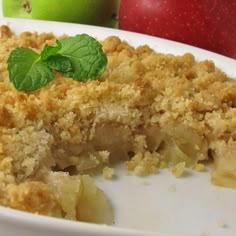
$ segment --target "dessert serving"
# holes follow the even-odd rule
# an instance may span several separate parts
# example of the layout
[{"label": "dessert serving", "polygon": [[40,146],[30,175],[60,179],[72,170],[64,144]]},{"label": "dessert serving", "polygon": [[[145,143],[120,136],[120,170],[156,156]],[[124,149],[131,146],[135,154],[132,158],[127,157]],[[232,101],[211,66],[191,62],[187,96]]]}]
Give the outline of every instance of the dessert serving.
[{"label": "dessert serving", "polygon": [[[70,73],[59,71],[53,63],[52,72],[54,77],[38,88],[25,91],[25,87],[20,82],[21,90],[16,88],[19,84],[11,80],[9,71],[10,55],[17,48],[29,48],[39,55],[48,44],[51,51],[58,41],[68,38],[65,34],[57,38],[51,33],[23,32],[17,35],[5,24],[1,28],[0,51],[0,88],[1,92],[0,107],[0,204],[12,208],[52,216],[81,221],[109,224],[113,223],[112,199],[107,199],[106,194],[93,183],[93,176],[102,173],[105,178],[113,178],[115,165],[123,161],[127,169],[140,176],[155,174],[159,168],[171,168],[175,176],[180,176],[185,168],[201,169],[206,162],[213,162],[211,177],[213,184],[229,187],[236,187],[236,160],[235,156],[236,114],[236,81],[217,68],[211,60],[197,62],[192,54],[188,53],[178,56],[156,52],[146,44],[136,48],[115,36],[110,36],[100,42],[107,59],[107,65],[97,79],[82,82],[71,79]],[[22,72],[16,65],[15,70]]]}]

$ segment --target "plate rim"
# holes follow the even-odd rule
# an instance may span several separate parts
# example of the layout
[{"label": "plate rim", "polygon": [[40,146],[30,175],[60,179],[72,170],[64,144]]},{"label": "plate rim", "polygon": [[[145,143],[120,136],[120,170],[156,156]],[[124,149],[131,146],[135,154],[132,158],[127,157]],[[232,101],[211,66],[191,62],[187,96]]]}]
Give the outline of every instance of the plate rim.
[{"label": "plate rim", "polygon": [[[190,52],[199,60],[209,59],[214,61],[217,67],[226,72],[231,77],[236,77],[236,71],[233,71],[232,67],[236,68],[236,60],[226,57],[222,55],[192,46],[170,40],[160,38],[153,36],[116,29],[107,28],[98,26],[84,25],[72,23],[67,23],[48,21],[30,20],[9,18],[0,19],[0,25],[6,24],[13,28],[17,28],[21,25],[26,30],[34,26],[36,32],[38,26],[43,27],[57,27],[66,28],[70,27],[71,31],[77,28],[88,32],[92,32],[92,36],[96,36],[102,29],[104,36],[111,35],[116,35],[132,44],[129,39],[134,38],[136,42],[139,39],[146,41],[144,42],[160,52],[166,53],[165,50],[161,51],[159,45],[171,44],[175,47],[179,48],[179,52],[184,52],[176,55],[181,55],[185,52]],[[107,226],[102,227],[99,225],[89,223],[68,221],[61,219],[54,218],[46,216],[34,215],[29,213],[7,208],[0,206],[0,219],[6,220],[6,219],[10,220],[14,223],[15,221],[20,219],[20,222],[31,223],[38,227],[42,225],[50,227],[53,223],[60,227],[64,226],[65,232],[71,231],[71,227],[75,230],[79,231],[78,227],[82,230],[90,230],[90,233],[100,233],[96,235],[102,235],[105,233],[111,233],[115,236],[121,235],[125,236],[138,235],[143,235],[170,236],[181,235],[179,234],[146,231],[142,230],[137,230]],[[143,45],[142,41],[140,41],[139,45]],[[219,66],[223,62],[223,67]],[[158,44],[153,43],[155,40]],[[20,29],[21,32],[25,30]]]}]

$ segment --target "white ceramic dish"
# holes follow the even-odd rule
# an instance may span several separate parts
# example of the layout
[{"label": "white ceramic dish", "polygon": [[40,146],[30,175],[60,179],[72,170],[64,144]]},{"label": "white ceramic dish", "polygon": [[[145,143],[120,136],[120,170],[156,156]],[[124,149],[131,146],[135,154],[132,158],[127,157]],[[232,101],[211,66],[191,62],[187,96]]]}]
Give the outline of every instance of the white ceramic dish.
[{"label": "white ceramic dish", "polygon": [[[232,236],[236,236],[236,190],[223,188],[211,185],[209,172],[197,173],[189,171],[188,176],[178,179],[174,177],[167,171],[162,171],[158,174],[143,178],[124,175],[122,166],[117,168],[117,178],[112,181],[106,181],[99,177],[96,180],[98,185],[104,190],[114,206],[115,216],[115,221],[113,226],[104,226],[63,220],[29,214],[1,207],[0,210],[0,235],[9,236],[13,235],[24,236],[39,236],[43,235],[52,236],[60,236],[64,235],[71,236],[77,235],[92,236],[108,236],[112,235],[116,236],[149,235],[165,236],[184,235],[201,236],[204,232],[208,236],[222,236],[220,235]],[[65,33],[72,35],[82,33],[86,33],[98,38],[102,39],[110,35],[116,35],[135,46],[145,44],[147,44],[161,52],[176,54],[180,55],[186,52],[191,52],[195,55],[197,60],[210,59],[214,61],[218,67],[225,71],[229,75],[236,78],[236,60],[193,47],[178,43],[149,36],[111,29],[84,25],[38,21],[7,19],[0,19],[0,25],[7,24],[17,33],[27,30],[42,32],[53,32],[58,35]]]}]

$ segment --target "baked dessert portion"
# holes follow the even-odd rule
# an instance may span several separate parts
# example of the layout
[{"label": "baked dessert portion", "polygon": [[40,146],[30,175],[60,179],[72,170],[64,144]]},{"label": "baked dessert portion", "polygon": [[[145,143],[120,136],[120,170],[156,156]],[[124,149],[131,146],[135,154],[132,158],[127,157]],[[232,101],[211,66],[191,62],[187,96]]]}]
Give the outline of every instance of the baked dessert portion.
[{"label": "baked dessert portion", "polygon": [[108,59],[107,69],[99,80],[82,83],[66,78],[57,72],[56,78],[40,90],[28,93],[17,91],[9,81],[6,66],[6,61],[11,50],[17,47],[29,47],[39,52],[45,44],[55,44],[56,37],[51,33],[24,32],[17,36],[6,26],[2,26],[0,44],[0,203],[5,206],[52,216],[108,224],[112,222],[112,212],[110,203],[102,191],[97,188],[90,176],[102,172],[109,177],[109,168],[120,162],[125,162],[128,169],[133,170],[138,175],[154,174],[159,167],[181,166],[192,167],[200,162],[212,159],[214,164],[212,175],[212,183],[229,187],[236,187],[236,81],[215,67],[214,62],[208,61],[197,62],[189,52],[181,56],[168,55],[156,52],[146,45],[135,48],[113,35],[101,42]]}]

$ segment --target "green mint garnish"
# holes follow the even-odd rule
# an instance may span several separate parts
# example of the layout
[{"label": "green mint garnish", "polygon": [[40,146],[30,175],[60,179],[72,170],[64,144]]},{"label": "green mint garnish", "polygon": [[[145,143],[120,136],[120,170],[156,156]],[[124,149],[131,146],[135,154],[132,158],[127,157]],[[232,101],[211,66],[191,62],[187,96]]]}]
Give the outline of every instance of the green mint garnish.
[{"label": "green mint garnish", "polygon": [[51,69],[52,69],[56,70],[69,77],[72,77],[73,73],[73,71],[72,64],[70,59],[62,56],[60,55],[50,56],[45,62],[45,66],[46,65]]},{"label": "green mint garnish", "polygon": [[102,49],[102,45],[95,39],[86,34],[82,34],[55,41],[57,45],[53,46],[46,45],[40,54],[39,54],[28,48],[16,48],[11,52],[7,61],[7,67],[9,74],[9,79],[17,90],[21,90],[29,92],[36,90],[44,86],[54,78],[53,69],[72,79],[84,82],[91,80],[96,80],[105,71],[107,63],[107,59]]},{"label": "green mint garnish", "polygon": [[56,42],[56,46],[52,46],[46,45],[41,53],[41,60],[50,68],[59,71],[63,74],[69,77],[72,77],[73,73],[73,69],[72,67],[71,60],[67,57],[62,56],[59,52],[59,51],[62,47],[62,45],[60,41],[58,39]]},{"label": "green mint garnish", "polygon": [[102,50],[100,43],[89,36],[85,34],[81,34],[83,35],[78,35],[74,37],[71,37],[60,40],[61,48],[58,52],[58,54],[66,58],[69,58],[71,62],[73,70],[73,74],[71,77],[75,80],[83,81],[84,82],[88,80],[96,80],[98,76],[99,76],[105,71],[105,67],[100,65],[107,65],[107,60],[106,56]]},{"label": "green mint garnish", "polygon": [[44,86],[53,79],[54,75],[52,71],[48,67],[44,65],[40,59],[40,55],[28,48],[17,48],[11,52],[9,57],[7,61],[10,81],[11,81],[16,89],[21,90],[28,91],[26,92],[35,90]]}]

